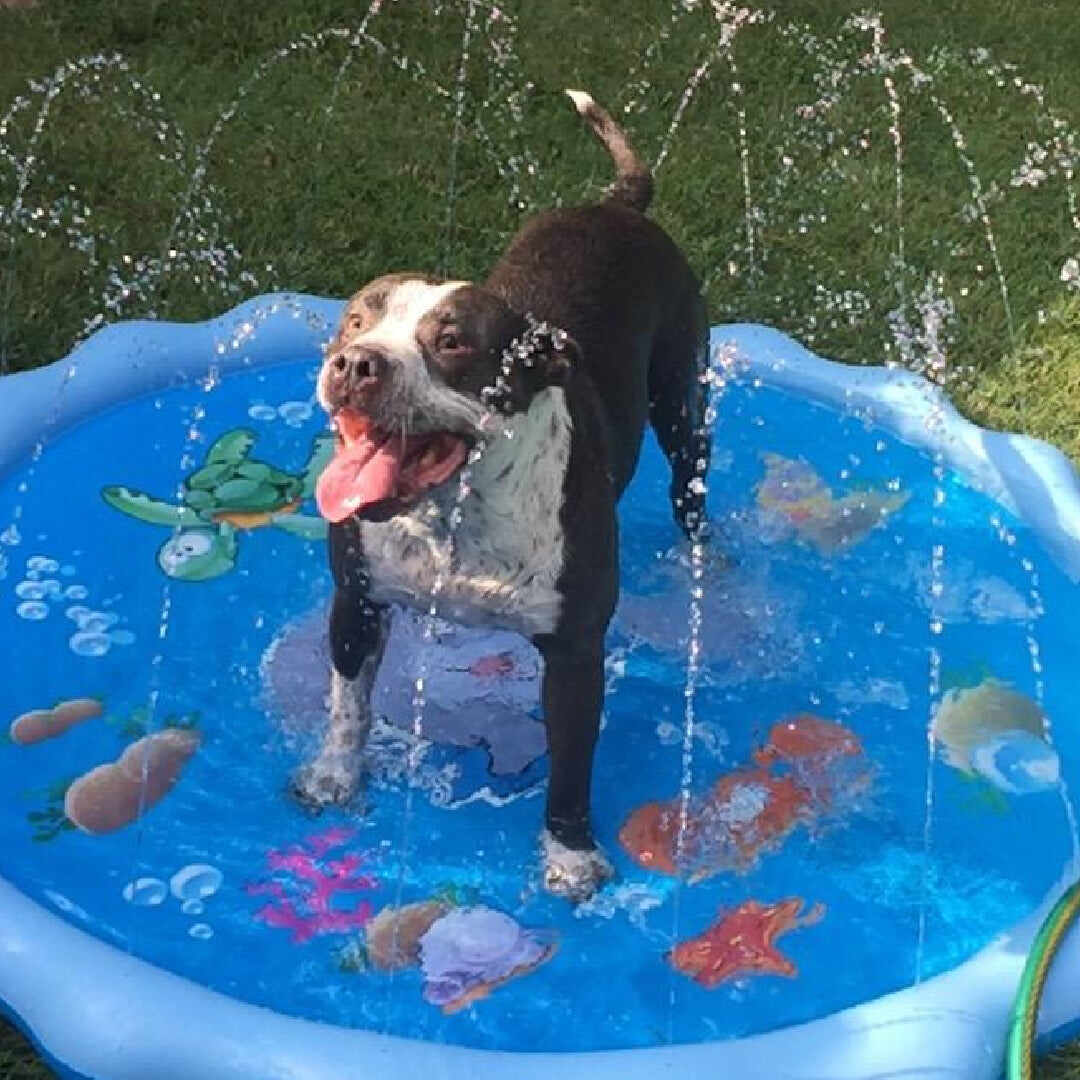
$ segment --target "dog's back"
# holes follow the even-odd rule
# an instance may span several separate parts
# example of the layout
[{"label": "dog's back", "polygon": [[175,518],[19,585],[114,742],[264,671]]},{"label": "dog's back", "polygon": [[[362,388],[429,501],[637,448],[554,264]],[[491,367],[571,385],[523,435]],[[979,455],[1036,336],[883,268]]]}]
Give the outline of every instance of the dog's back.
[{"label": "dog's back", "polygon": [[527,311],[568,331],[582,349],[581,369],[596,390],[608,429],[612,472],[619,494],[630,480],[638,458],[645,422],[650,419],[673,469],[672,498],[678,523],[689,532],[699,520],[704,506],[690,484],[709,454],[703,430],[704,392],[702,381],[707,345],[707,324],[698,282],[682,253],[663,229],[644,215],[653,194],[653,177],[614,120],[583,91],[567,91],[576,108],[611,155],[617,176],[606,197],[596,204],[541,214],[523,226],[485,284],[517,310]]}]

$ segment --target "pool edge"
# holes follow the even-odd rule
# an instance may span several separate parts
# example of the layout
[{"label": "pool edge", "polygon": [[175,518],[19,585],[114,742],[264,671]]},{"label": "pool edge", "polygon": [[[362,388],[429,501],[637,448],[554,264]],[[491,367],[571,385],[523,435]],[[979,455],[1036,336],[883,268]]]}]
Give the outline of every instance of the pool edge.
[{"label": "pool edge", "polygon": [[[403,1038],[290,1017],[225,996],[116,949],[54,915],[0,877],[0,996],[33,1040],[66,1069],[95,1080],[281,1080],[394,1080],[424,1075],[434,1080],[548,1080],[554,1071],[564,1080],[644,1080],[666,1074],[756,1076],[794,1080],[860,1080],[894,1075],[955,1076],[991,1080],[999,1075],[1012,996],[1031,942],[1044,915],[1065,886],[1059,883],[1031,915],[951,972],[814,1021],[740,1039],[663,1047],[578,1053],[485,1051]],[[1069,1023],[1080,995],[1080,933],[1068,936],[1047,986],[1039,1031],[1046,1033]]]}]

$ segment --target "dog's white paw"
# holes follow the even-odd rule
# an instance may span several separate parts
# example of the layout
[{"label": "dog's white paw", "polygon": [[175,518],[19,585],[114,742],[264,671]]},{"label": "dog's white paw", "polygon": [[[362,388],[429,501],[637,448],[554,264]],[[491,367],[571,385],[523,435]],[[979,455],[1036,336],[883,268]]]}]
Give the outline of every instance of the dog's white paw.
[{"label": "dog's white paw", "polygon": [[580,903],[590,898],[603,884],[614,876],[614,868],[599,849],[571,849],[561,842],[545,829],[541,836],[545,889],[554,895],[562,897],[574,903]]},{"label": "dog's white paw", "polygon": [[290,794],[306,809],[315,814],[333,806],[341,807],[357,803],[363,788],[362,771],[357,763],[343,761],[341,757],[327,758],[320,757],[296,770],[291,779],[289,787]]}]

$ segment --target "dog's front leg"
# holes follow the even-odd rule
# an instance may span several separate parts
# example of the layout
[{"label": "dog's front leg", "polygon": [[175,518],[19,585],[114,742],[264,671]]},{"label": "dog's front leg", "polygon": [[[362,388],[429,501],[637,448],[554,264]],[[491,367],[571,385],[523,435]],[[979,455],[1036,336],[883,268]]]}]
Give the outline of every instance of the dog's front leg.
[{"label": "dog's front leg", "polygon": [[317,756],[299,769],[292,779],[293,794],[307,807],[318,811],[330,805],[343,805],[353,801],[360,787],[363,771],[363,753],[372,723],[371,694],[388,635],[389,609],[339,589],[335,594],[330,622],[330,636],[332,663],[329,724]]},{"label": "dog's front leg", "polygon": [[603,639],[582,643],[544,636],[536,641],[544,660],[542,700],[548,740],[550,773],[545,828],[542,838],[545,889],[577,903],[586,899],[614,874],[611,865],[594,844],[590,820],[590,798],[593,757],[600,726],[604,692],[604,662]]},{"label": "dog's front leg", "polygon": [[371,694],[389,633],[389,608],[368,599],[369,583],[355,529],[351,526],[332,526],[330,534],[330,560],[337,585],[330,617],[329,638],[332,664],[329,724],[317,756],[297,771],[292,780],[292,792],[304,805],[316,810],[353,801],[360,787],[363,773],[363,754],[372,723]]}]

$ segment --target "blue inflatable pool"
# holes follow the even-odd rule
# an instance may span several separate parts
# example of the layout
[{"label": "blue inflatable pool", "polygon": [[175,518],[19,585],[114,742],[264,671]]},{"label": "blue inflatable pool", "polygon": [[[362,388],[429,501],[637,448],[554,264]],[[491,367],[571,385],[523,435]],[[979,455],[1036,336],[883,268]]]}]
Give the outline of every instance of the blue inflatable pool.
[{"label": "blue inflatable pool", "polygon": [[[683,761],[690,569],[666,508],[666,467],[651,441],[621,509],[623,594],[609,640],[608,695],[595,781],[597,833],[619,876],[577,909],[540,890],[536,846],[546,768],[532,647],[508,634],[468,632],[439,621],[433,645],[413,616],[398,615],[378,684],[369,810],[308,816],[284,791],[323,723],[328,664],[322,634],[330,585],[311,487],[323,459],[325,419],[314,402],[314,372],[342,305],[316,297],[264,295],[207,324],[127,323],[104,329],[59,364],[0,380],[0,642],[8,662],[0,762],[0,1003],[63,1074],[121,1080],[390,1077],[655,1077],[660,1075],[813,1078],[998,1076],[1012,996],[1038,921],[1078,870],[1071,788],[1080,783],[1080,679],[1074,659],[1080,632],[1080,482],[1060,453],[1028,438],[985,432],[959,417],[935,388],[906,372],[833,365],[766,327],[713,328],[718,394],[709,511],[733,561],[707,565],[692,755]],[[1080,941],[1068,940],[1045,993],[1041,1031],[1060,1034],[1080,1017]],[[690,844],[674,857],[671,820],[686,790]],[[421,738],[413,732],[412,684],[421,668],[428,676]]]}]

